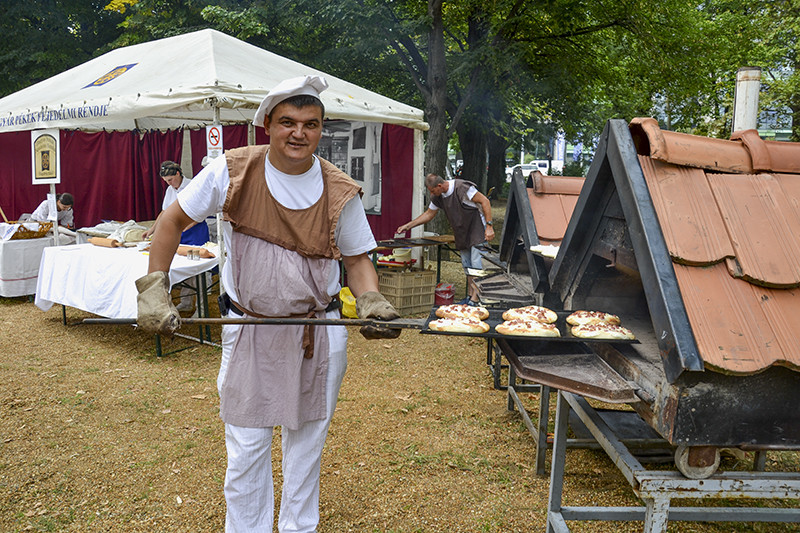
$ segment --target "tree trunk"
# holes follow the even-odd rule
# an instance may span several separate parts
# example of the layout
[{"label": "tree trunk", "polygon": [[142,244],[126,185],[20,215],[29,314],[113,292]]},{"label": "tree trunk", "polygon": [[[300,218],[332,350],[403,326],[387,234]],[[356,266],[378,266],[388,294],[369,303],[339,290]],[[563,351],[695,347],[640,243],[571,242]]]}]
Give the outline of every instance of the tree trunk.
[{"label": "tree trunk", "polygon": [[470,126],[470,120],[462,120],[457,129],[464,162],[463,170],[461,178],[472,182],[476,184],[479,191],[486,193],[486,164],[487,144],[485,136],[482,129]]},{"label": "tree trunk", "polygon": [[498,198],[502,191],[505,180],[505,153],[509,143],[505,138],[490,132],[488,140],[488,149],[487,192],[494,187],[494,192],[491,198]]},{"label": "tree trunk", "polygon": [[[428,0],[428,12],[431,22],[429,34],[428,86],[429,92],[426,99],[426,118],[430,128],[427,133],[427,140],[425,148],[424,174],[434,173],[444,177],[447,160],[447,148],[448,144],[446,107],[447,101],[447,69],[445,59],[444,32],[444,25],[442,17],[442,6],[443,0]],[[444,216],[438,216],[428,224],[428,230],[443,234],[448,226]]]}]

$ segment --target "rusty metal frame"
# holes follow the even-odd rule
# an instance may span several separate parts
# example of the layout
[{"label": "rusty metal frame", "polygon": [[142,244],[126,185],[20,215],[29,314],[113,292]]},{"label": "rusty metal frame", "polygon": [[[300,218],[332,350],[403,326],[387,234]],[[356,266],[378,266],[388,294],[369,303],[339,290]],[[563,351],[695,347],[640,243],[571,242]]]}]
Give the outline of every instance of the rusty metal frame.
[{"label": "rusty metal frame", "polygon": [[[644,521],[644,533],[665,533],[669,521],[781,522],[786,523],[800,523],[800,508],[748,507],[670,507],[672,500],[689,498],[706,500],[725,498],[800,499],[800,473],[788,472],[732,472],[715,474],[706,479],[692,480],[675,471],[646,470],[614,434],[584,398],[561,390],[558,395],[547,520],[547,533],[569,533],[568,521]],[[566,507],[562,504],[569,412],[572,408],[631,486],[634,492],[645,504],[640,507]]]},{"label": "rusty metal frame", "polygon": [[[507,409],[511,412],[517,411],[534,442],[535,470],[536,475],[545,476],[546,450],[552,447],[552,442],[548,442],[548,429],[550,418],[551,395],[559,390],[548,385],[535,383],[521,379],[517,373],[515,365],[510,363],[509,368],[507,391]],[[621,441],[628,447],[632,449],[647,449],[662,448],[670,445],[662,438],[628,438]],[[538,415],[535,421],[531,419],[519,393],[538,393]],[[594,449],[601,448],[596,440],[591,438],[568,438],[566,446],[571,448]]]}]

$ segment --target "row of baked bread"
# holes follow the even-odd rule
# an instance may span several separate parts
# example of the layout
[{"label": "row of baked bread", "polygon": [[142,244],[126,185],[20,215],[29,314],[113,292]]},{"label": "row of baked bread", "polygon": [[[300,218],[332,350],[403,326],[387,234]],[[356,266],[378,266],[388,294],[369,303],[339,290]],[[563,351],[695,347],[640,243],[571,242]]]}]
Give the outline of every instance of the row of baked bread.
[{"label": "row of baked bread", "polygon": [[[558,316],[553,310],[540,306],[532,305],[505,310],[502,315],[504,322],[495,326],[495,332],[504,335],[544,337],[560,337],[561,333],[555,324]],[[620,340],[634,340],[634,335],[630,330],[620,325],[620,319],[615,315],[603,312],[578,310],[572,313],[566,319],[571,335],[581,338]],[[440,306],[436,311],[437,319],[430,321],[429,328],[435,331],[470,333],[487,333],[491,328],[484,320],[490,316],[488,311],[485,307],[457,304]]]}]

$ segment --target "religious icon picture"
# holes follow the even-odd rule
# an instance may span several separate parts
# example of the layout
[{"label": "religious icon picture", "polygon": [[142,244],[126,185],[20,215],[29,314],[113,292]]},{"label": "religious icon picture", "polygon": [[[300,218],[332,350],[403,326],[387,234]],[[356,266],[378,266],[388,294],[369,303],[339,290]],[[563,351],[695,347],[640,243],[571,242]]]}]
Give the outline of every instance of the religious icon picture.
[{"label": "religious icon picture", "polygon": [[32,160],[33,166],[32,171],[32,184],[60,184],[59,138],[58,130],[40,130],[38,131],[32,131]]}]

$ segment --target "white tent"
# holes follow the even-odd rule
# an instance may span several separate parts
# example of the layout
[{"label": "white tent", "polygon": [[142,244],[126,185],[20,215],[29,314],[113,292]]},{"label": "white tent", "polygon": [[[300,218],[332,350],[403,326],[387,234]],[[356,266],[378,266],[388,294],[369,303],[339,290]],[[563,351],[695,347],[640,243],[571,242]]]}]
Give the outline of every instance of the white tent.
[{"label": "white tent", "polygon": [[77,129],[86,131],[178,128],[182,126],[193,128],[215,123],[243,123],[251,120],[260,102],[269,89],[285,78],[318,73],[326,78],[331,88],[321,94],[328,118],[397,124],[420,130],[428,129],[421,110],[393,100],[211,29],[200,31],[117,49],[32,86],[0,99],[0,133],[44,128]]},{"label": "white tent", "polygon": [[[325,77],[330,87],[320,95],[326,109],[326,118],[399,125],[413,129],[412,214],[423,210],[423,131],[428,129],[422,111],[211,29],[200,31],[117,49],[20,91],[0,99],[0,133],[49,128],[92,132],[106,130],[144,130],[184,128],[186,146],[188,130],[215,124],[237,124],[250,123],[260,102],[270,89],[284,79],[302,75],[317,74]],[[185,149],[184,158],[191,152]]]}]

